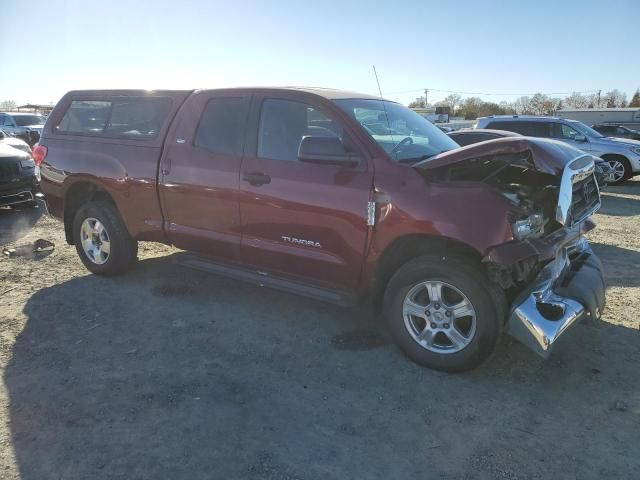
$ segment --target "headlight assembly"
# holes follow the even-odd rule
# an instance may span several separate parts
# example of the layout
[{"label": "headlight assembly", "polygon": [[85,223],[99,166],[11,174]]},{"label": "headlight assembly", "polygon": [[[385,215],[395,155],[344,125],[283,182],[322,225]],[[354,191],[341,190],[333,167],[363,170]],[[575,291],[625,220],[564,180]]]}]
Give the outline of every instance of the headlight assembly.
[{"label": "headlight assembly", "polygon": [[512,232],[515,239],[520,240],[532,237],[537,237],[542,235],[544,227],[544,219],[542,214],[537,213],[525,218],[517,220],[512,223]]}]

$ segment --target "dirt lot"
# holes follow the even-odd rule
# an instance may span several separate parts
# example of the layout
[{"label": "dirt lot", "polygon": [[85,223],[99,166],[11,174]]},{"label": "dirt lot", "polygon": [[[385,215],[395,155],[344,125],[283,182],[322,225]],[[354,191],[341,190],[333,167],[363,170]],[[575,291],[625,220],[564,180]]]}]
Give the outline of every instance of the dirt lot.
[{"label": "dirt lot", "polygon": [[142,243],[139,264],[125,277],[109,279],[88,275],[72,249],[64,244],[61,225],[37,212],[0,212],[0,244],[45,238],[57,243],[53,254],[37,259],[0,259],[0,365],[3,381],[0,391],[0,479],[213,479],[362,479],[439,478],[443,479],[606,478],[638,478],[640,467],[640,340],[638,311],[640,296],[640,180],[604,193],[604,208],[596,219],[599,228],[589,236],[608,271],[608,307],[602,322],[582,324],[567,335],[560,350],[546,363],[514,341],[505,338],[491,362],[465,375],[447,375],[419,368],[403,357],[366,309],[347,310],[185,269],[174,262],[182,253],[167,247]]}]

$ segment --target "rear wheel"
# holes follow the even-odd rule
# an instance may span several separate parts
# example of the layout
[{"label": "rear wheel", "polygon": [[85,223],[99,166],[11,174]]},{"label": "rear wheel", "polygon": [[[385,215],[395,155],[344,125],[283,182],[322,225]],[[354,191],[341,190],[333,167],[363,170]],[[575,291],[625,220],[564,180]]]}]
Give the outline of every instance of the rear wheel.
[{"label": "rear wheel", "polygon": [[475,267],[472,259],[461,257],[435,256],[428,255],[416,258],[400,268],[390,281],[385,294],[385,317],[389,330],[404,353],[418,364],[438,370],[453,372],[465,371],[477,366],[489,357],[498,342],[504,323],[505,301],[504,294],[490,283],[479,267]]},{"label": "rear wheel", "polygon": [[125,272],[135,260],[137,255],[137,242],[130,236],[115,207],[111,202],[100,200],[102,201],[92,201],[81,207],[75,215],[73,229],[75,247],[80,258],[87,269],[96,274],[105,275],[115,275]]},{"label": "rear wheel", "polygon": [[611,170],[611,179],[608,183],[612,185],[620,184],[629,179],[633,175],[629,161],[625,158],[621,156],[612,155],[610,156],[603,156],[602,158],[606,161],[609,166]]}]

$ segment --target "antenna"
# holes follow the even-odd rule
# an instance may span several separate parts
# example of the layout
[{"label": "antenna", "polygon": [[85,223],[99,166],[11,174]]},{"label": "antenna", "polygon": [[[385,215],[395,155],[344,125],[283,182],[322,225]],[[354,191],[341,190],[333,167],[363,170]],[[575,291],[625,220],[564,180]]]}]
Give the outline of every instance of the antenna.
[{"label": "antenna", "polygon": [[380,84],[376,69],[375,65],[373,65],[373,69],[377,84],[381,100],[382,98],[383,100],[383,95],[382,93]]},{"label": "antenna", "polygon": [[[372,65],[377,84],[384,113],[386,119],[387,125],[388,130],[391,131],[390,121],[388,115],[382,92],[379,80],[375,66],[376,65]],[[395,143],[395,140],[392,133],[391,137],[393,142],[394,141]],[[397,144],[393,147],[397,146]]]}]

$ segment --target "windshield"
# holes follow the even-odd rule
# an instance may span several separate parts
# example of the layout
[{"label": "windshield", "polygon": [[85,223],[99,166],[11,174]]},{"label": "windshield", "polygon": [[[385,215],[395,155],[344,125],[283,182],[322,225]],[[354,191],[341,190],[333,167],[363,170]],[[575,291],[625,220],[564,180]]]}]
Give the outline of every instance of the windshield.
[{"label": "windshield", "polygon": [[15,121],[18,126],[40,125],[44,125],[46,119],[42,116],[36,115],[16,115],[14,117]]},{"label": "windshield", "polygon": [[569,123],[570,125],[586,136],[594,138],[603,138],[604,136],[595,130],[581,122],[574,121]]},{"label": "windshield", "polygon": [[333,101],[342,109],[355,119],[363,128],[385,151],[394,161],[403,162],[418,161],[448,150],[459,148],[457,144],[443,132],[426,119],[408,108],[394,102],[372,99],[341,99]]}]

